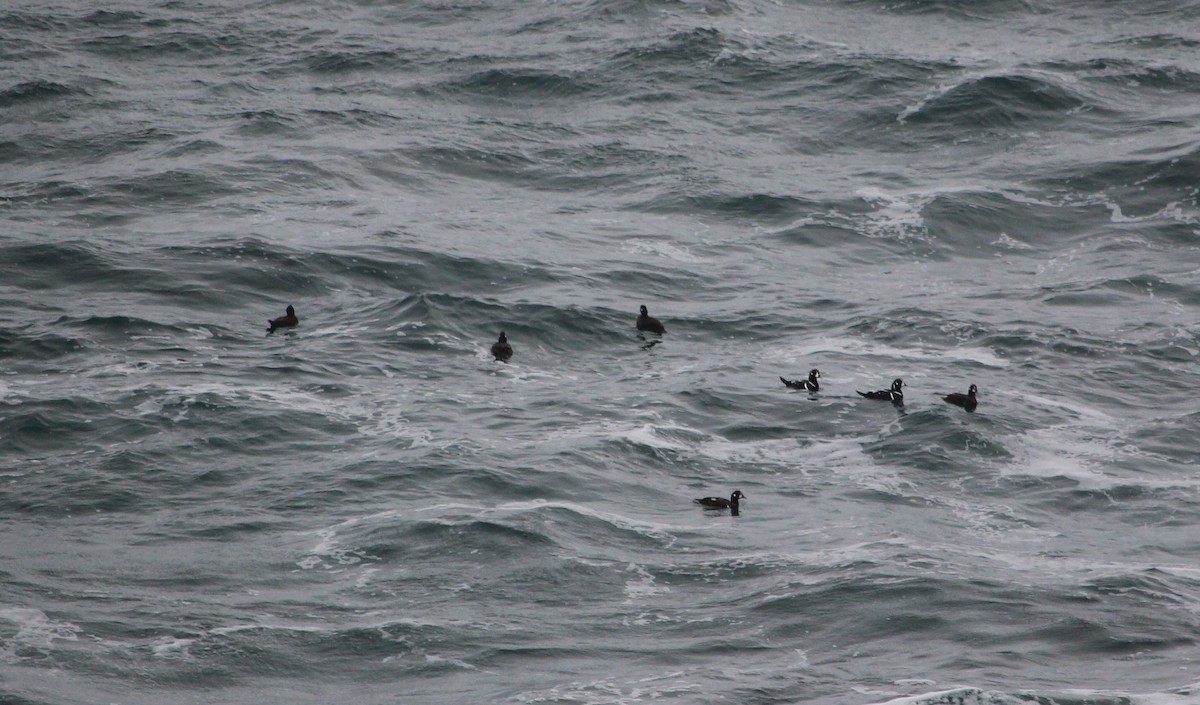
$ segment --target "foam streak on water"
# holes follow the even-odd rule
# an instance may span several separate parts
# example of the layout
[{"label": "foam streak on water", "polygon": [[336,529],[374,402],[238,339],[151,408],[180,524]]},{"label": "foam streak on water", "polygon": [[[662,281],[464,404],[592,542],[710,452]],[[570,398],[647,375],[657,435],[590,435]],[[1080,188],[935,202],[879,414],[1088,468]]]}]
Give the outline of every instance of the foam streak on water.
[{"label": "foam streak on water", "polygon": [[[1143,6],[910,0],[485,3],[111,3],[105,9],[19,0],[0,11],[0,702],[42,705],[73,703],[812,703],[852,705],[1179,705],[1199,699],[1200,583],[1196,311],[1200,300],[1200,11],[1178,0]],[[739,518],[694,505],[692,499],[745,493]],[[940,399],[978,384],[980,409],[970,415]],[[905,380],[903,408],[858,396]],[[662,339],[633,328],[642,303],[669,329]],[[267,336],[267,322],[293,304],[301,324]],[[517,352],[507,365],[487,353],[502,329]],[[784,388],[818,368],[820,393]]]}]

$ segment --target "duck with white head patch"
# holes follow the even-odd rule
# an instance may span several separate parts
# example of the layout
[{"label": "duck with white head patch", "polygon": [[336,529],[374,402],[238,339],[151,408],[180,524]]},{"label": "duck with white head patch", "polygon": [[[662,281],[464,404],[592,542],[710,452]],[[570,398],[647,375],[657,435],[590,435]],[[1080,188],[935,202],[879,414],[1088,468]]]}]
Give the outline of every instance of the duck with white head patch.
[{"label": "duck with white head patch", "polygon": [[781,376],[779,378],[784,385],[790,388],[814,392],[819,391],[820,387],[818,380],[820,376],[818,369],[812,369],[809,374],[808,379],[788,380]]},{"label": "duck with white head patch", "polygon": [[902,379],[898,378],[893,381],[890,390],[882,390],[866,392],[858,391],[856,392],[867,399],[891,401],[894,405],[903,405],[904,401],[904,397],[902,389],[905,386]]},{"label": "duck with white head patch", "polygon": [[720,510],[729,509],[732,516],[739,516],[739,500],[745,499],[745,495],[739,490],[735,490],[728,500],[721,497],[705,497],[694,500],[694,502],[701,505],[706,509],[713,509]]},{"label": "duck with white head patch", "polygon": [[666,333],[665,326],[656,318],[649,316],[648,309],[644,304],[640,308],[640,314],[636,322],[636,326],[639,331],[651,332],[661,335]]}]

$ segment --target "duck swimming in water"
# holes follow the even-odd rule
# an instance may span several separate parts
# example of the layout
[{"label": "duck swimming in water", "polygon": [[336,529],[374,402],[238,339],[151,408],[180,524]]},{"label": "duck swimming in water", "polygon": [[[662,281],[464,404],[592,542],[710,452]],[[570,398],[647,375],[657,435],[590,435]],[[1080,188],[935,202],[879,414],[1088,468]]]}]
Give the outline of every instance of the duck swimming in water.
[{"label": "duck swimming in water", "polygon": [[817,369],[810,370],[810,372],[807,380],[789,380],[780,376],[779,379],[789,388],[805,390],[812,392],[819,391],[820,387],[818,380],[820,374]]},{"label": "duck swimming in water", "polygon": [[745,495],[739,490],[735,490],[728,500],[720,497],[705,497],[694,500],[697,504],[703,505],[705,509],[730,509],[732,516],[739,516],[739,500],[745,499]]},{"label": "duck swimming in water", "polygon": [[665,334],[666,330],[664,325],[656,318],[649,316],[647,307],[643,304],[640,308],[640,314],[636,322],[637,330],[644,331],[660,334]]},{"label": "duck swimming in water", "polygon": [[967,394],[957,393],[952,393],[943,397],[946,402],[963,408],[970,413],[977,408],[977,401],[976,397],[977,391],[977,385],[971,384]]},{"label": "duck swimming in water", "polygon": [[892,383],[890,390],[883,390],[866,392],[858,391],[857,393],[864,397],[869,399],[890,401],[897,405],[903,405],[903,394],[902,387],[905,386],[901,379],[897,378]]},{"label": "duck swimming in water", "polygon": [[507,340],[506,333],[502,331],[499,336],[498,341],[491,346],[491,353],[498,361],[508,361],[513,355],[513,349]]},{"label": "duck swimming in water", "polygon": [[292,305],[288,305],[286,309],[286,315],[269,321],[269,325],[268,332],[273,332],[278,328],[295,327],[298,323],[298,318]]}]

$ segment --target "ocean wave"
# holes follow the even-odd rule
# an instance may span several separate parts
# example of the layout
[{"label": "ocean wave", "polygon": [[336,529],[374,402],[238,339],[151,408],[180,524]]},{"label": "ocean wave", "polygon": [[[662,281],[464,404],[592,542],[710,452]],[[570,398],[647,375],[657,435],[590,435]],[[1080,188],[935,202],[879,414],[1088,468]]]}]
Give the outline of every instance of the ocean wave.
[{"label": "ocean wave", "polygon": [[[36,290],[48,288],[94,287],[98,291],[109,291],[175,293],[185,296],[195,293],[196,289],[180,283],[178,278],[153,267],[143,266],[133,267],[125,265],[120,256],[83,242],[64,242],[55,244],[0,246],[0,253],[5,260],[0,269],[8,281],[27,290]],[[78,323],[77,310],[56,318],[57,324]],[[136,325],[153,328],[159,325],[152,321],[139,321]],[[123,326],[136,324],[132,319],[124,319]]]},{"label": "ocean wave", "polygon": [[36,80],[19,83],[0,91],[0,108],[6,108],[79,94],[86,95],[86,92],[53,81],[43,80]]},{"label": "ocean wave", "polygon": [[0,661],[10,664],[25,659],[35,658],[46,655],[64,642],[78,642],[83,629],[76,624],[52,618],[40,609],[5,605],[0,608],[0,620],[16,628],[11,631],[5,628],[3,639],[4,646],[0,651]]},{"label": "ocean wave", "polygon": [[849,0],[849,6],[865,5],[881,12],[903,16],[939,16],[956,20],[987,22],[1002,18],[1023,16],[1036,10],[1031,3],[1021,0],[1014,2],[1007,0],[972,0],[968,2],[957,2],[953,0]]},{"label": "ocean wave", "polygon": [[12,10],[4,13],[0,18],[4,26],[16,30],[26,30],[36,32],[64,32],[66,24],[61,16],[43,12],[29,12]]},{"label": "ocean wave", "polygon": [[1148,154],[1109,154],[1099,161],[1056,170],[1039,177],[1036,182],[1048,188],[1057,188],[1068,182],[1083,202],[1098,202],[1111,210],[1115,221],[1125,221],[1129,218],[1149,220],[1148,224],[1160,226],[1146,231],[1171,242],[1190,237],[1200,219],[1200,213],[1194,183],[1188,175],[1200,166],[1200,143],[1189,137],[1186,142],[1158,143]]},{"label": "ocean wave", "polygon": [[702,78],[707,74],[706,68],[721,56],[727,45],[727,38],[717,29],[710,27],[697,27],[675,32],[664,38],[654,38],[651,42],[628,47],[612,55],[610,70],[622,74],[644,75],[648,77],[669,69],[682,69],[682,73],[674,74],[677,81],[685,77]]},{"label": "ocean wave", "polygon": [[594,93],[597,88],[583,75],[575,75],[560,71],[550,71],[538,68],[493,68],[473,73],[468,76],[438,85],[434,90],[451,98],[460,99],[465,97],[495,99],[504,101],[555,100],[584,97]]},{"label": "ocean wave", "polygon": [[693,2],[682,2],[678,0],[588,0],[585,6],[585,16],[611,22],[636,23],[647,17],[679,10],[690,10],[702,16],[718,16],[736,13],[740,6],[731,0],[700,0]]},{"label": "ocean wave", "polygon": [[195,30],[157,31],[164,28],[156,28],[153,32],[129,34],[114,34],[90,37],[80,42],[79,47],[85,51],[101,56],[125,60],[155,60],[166,59],[193,60],[235,56],[257,46],[259,38],[237,31],[215,33]]},{"label": "ocean wave", "polygon": [[1003,693],[972,687],[956,687],[948,690],[935,691],[881,701],[878,705],[1018,705],[1024,702],[1030,702],[1023,697],[1008,695]]},{"label": "ocean wave", "polygon": [[1200,48],[1200,39],[1185,36],[1171,32],[1159,32],[1161,33],[1141,34],[1133,35],[1110,40],[1112,44],[1134,46],[1146,50],[1152,50],[1165,48],[1174,49],[1190,49]]},{"label": "ocean wave", "polygon": [[737,221],[748,220],[766,225],[779,225],[789,223],[819,208],[819,204],[795,196],[775,194],[724,194],[718,193],[699,195],[665,193],[648,202],[637,205],[639,209],[654,213],[704,213],[713,217]]},{"label": "ocean wave", "polygon": [[334,75],[355,72],[386,71],[401,70],[411,65],[412,61],[408,51],[367,49],[357,50],[340,50],[327,49],[313,52],[309,55],[301,58],[301,64],[308,70],[314,73],[324,75],[330,74]]},{"label": "ocean wave", "polygon": [[528,154],[514,149],[504,150],[463,146],[435,146],[415,149],[410,152],[409,157],[424,170],[437,172],[474,179],[488,178],[507,181],[527,170],[533,169],[538,163]]},{"label": "ocean wave", "polygon": [[14,362],[22,360],[39,361],[49,360],[83,351],[87,344],[79,338],[71,337],[25,327],[21,329],[10,329],[0,328],[0,358],[11,358]]},{"label": "ocean wave", "polygon": [[257,136],[266,137],[274,135],[282,135],[297,136],[301,134],[306,126],[303,120],[297,115],[290,112],[269,109],[267,110],[253,110],[240,112],[235,116],[239,123],[236,131],[243,136],[253,137]]},{"label": "ocean wave", "polygon": [[917,126],[940,126],[975,125],[988,130],[1008,130],[1035,123],[1044,126],[1064,121],[1070,113],[1086,108],[1093,111],[1100,110],[1101,106],[1089,103],[1069,86],[1046,75],[1018,74],[1002,74],[966,78],[940,90],[937,94],[906,110],[897,118],[901,123]]},{"label": "ocean wave", "polygon": [[1132,88],[1146,88],[1158,90],[1168,94],[1191,94],[1200,90],[1200,72],[1192,71],[1180,66],[1148,64],[1130,59],[1110,58],[1096,58],[1083,63],[1048,64],[1048,68],[1068,72],[1093,85],[1108,87],[1119,93],[1126,93]]}]

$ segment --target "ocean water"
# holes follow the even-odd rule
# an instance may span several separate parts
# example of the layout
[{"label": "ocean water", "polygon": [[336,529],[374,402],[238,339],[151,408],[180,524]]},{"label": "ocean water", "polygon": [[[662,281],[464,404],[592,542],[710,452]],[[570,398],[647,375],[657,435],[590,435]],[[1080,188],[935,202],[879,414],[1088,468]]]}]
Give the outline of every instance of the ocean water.
[{"label": "ocean water", "polygon": [[[1200,278],[1200,5],[1182,0],[1112,3],[1077,0],[716,0],[87,2],[9,0],[0,16],[0,701],[17,705],[205,703],[1015,705],[1179,705],[1200,703],[1200,413],[1196,400]],[[746,493],[739,517],[698,507],[694,497]],[[857,396],[905,379],[904,407]],[[974,414],[940,400],[973,384],[981,390]],[[640,304],[667,325],[661,338],[634,329]],[[809,395],[780,384],[819,368],[822,390]],[[268,336],[265,324],[292,304],[300,325]],[[487,352],[502,329],[517,352],[507,365]]]}]

